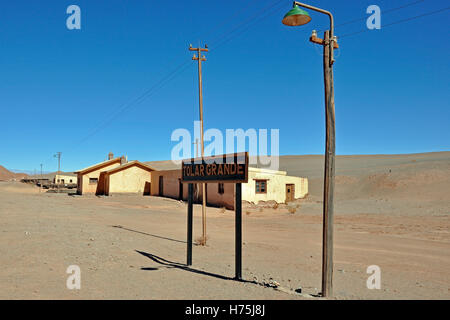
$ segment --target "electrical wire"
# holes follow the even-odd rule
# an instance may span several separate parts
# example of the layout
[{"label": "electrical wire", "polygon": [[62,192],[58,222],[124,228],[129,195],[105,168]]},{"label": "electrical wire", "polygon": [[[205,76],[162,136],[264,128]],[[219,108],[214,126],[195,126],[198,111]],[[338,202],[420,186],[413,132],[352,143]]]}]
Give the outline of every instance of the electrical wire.
[{"label": "electrical wire", "polygon": [[230,30],[213,39],[210,44],[211,47],[214,47],[216,41],[219,42],[226,38],[227,37],[234,32],[235,32],[246,25],[250,23],[251,24],[255,19],[255,18],[268,11],[272,8],[276,6],[281,4],[284,0],[277,0],[266,6],[260,10],[258,11],[249,18],[239,24]]},{"label": "electrical wire", "polygon": [[207,39],[209,35],[213,34],[216,30],[218,30],[228,22],[232,20],[234,18],[238,16],[243,12],[247,10],[254,2],[258,2],[260,0],[251,0],[246,3],[248,4],[241,7],[240,10],[236,11],[229,17],[224,19],[213,28],[209,30],[206,34],[203,35],[204,38]]},{"label": "electrical wire", "polygon": [[[189,63],[191,59],[189,59],[181,64],[165,76],[153,86],[146,90],[139,96],[131,101],[121,104],[116,110],[109,114],[103,122],[102,122],[87,135],[78,142],[78,145],[82,144],[97,133],[105,128],[110,124],[120,115],[125,111],[138,104],[142,102],[164,86],[178,75],[179,75],[186,70],[185,66]],[[231,30],[214,39],[222,39],[238,29],[253,19],[252,17]],[[273,3],[263,8],[260,12],[267,10],[275,5],[280,4],[283,0],[278,0]],[[222,21],[221,23],[222,25],[224,21],[229,20],[237,15],[236,13],[227,19]],[[239,14],[249,7],[249,5],[238,11]]]},{"label": "electrical wire", "polygon": [[[383,10],[382,13],[384,15],[412,6],[425,1],[426,0],[421,0],[406,4],[401,6],[386,10]],[[362,21],[364,21],[368,18],[364,17],[362,18],[352,20],[339,24],[335,26],[336,28],[357,22]],[[324,32],[325,30],[321,31]]]},{"label": "electrical wire", "polygon": [[[84,142],[97,133],[106,127],[121,114],[132,107],[137,105],[145,100],[167,84],[178,75],[185,71],[190,59],[178,66],[162,78],[155,84],[139,96],[128,103],[124,103],[109,115],[105,121],[104,121],[89,134],[80,140],[79,144]],[[278,12],[277,10],[281,9],[281,4],[284,0],[278,0],[269,4],[244,21],[239,24],[228,31],[214,38],[211,45],[212,49],[216,50],[248,30],[266,18]],[[450,8],[445,8],[439,10],[394,22],[383,26],[386,27],[444,11]],[[420,0],[384,11],[384,14],[400,10],[425,1]],[[218,26],[212,30],[216,30],[226,22],[237,16],[248,8],[251,2],[249,4],[229,18],[222,21]],[[371,30],[366,29],[338,37],[340,39],[366,32]],[[348,21],[338,25],[336,27],[342,26],[367,19],[365,17]],[[259,19],[254,19],[259,16]]]},{"label": "electrical wire", "polygon": [[144,91],[141,95],[134,99],[129,103],[124,103],[117,109],[110,114],[105,121],[104,121],[90,133],[82,139],[77,143],[80,144],[84,142],[107,126],[113,121],[120,115],[127,110],[141,103],[169,82],[186,70],[190,59],[184,62],[177,67],[162,78],[150,88]]},{"label": "electrical wire", "polygon": [[279,12],[280,9],[284,7],[284,3],[283,2],[283,6],[280,6],[270,11],[267,8],[265,11],[266,14],[261,16],[260,18],[254,21],[246,26],[237,33],[236,33],[232,36],[228,38],[225,38],[215,46],[213,46],[213,49],[217,49],[223,46],[227,43],[236,38],[247,31],[254,26],[263,20]]},{"label": "electrical wire", "polygon": [[[450,7],[446,7],[438,10],[419,15],[400,20],[387,24],[383,24],[382,28],[384,28],[402,23],[406,22],[427,16],[428,16],[443,12],[450,9]],[[364,29],[359,31],[343,35],[338,37],[338,39],[340,39],[348,37],[367,32],[373,30],[368,29]]]},{"label": "electrical wire", "polygon": [[[123,103],[114,111],[98,126],[91,132],[86,136],[80,140],[78,144],[81,144],[109,125],[113,121],[121,114],[125,111],[129,109],[133,106],[141,102],[149,97],[153,93],[160,89],[177,75],[177,72],[182,72],[186,69],[180,70],[192,59],[189,59],[183,63],[173,70],[154,85],[145,91],[138,97],[132,100],[132,102]],[[235,14],[231,16],[228,20],[237,15]],[[226,33],[222,36],[228,35],[230,33]],[[277,3],[282,2],[279,0],[275,2]],[[240,14],[243,10],[238,11]],[[216,39],[221,38],[221,37],[216,37]],[[223,24],[225,20],[220,23]],[[247,5],[244,9],[248,8]],[[236,28],[231,31],[232,33]]]}]

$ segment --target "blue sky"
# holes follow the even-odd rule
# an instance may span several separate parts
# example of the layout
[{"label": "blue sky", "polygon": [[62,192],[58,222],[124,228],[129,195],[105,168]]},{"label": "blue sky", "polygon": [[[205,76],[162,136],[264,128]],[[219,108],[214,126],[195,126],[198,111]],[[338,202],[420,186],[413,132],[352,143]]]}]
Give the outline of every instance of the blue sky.
[{"label": "blue sky", "polygon": [[[304,27],[289,28],[281,24],[282,16],[292,7],[292,1],[284,0],[209,1],[203,0],[175,2],[164,1],[74,0],[32,1],[19,0],[0,3],[0,103],[1,121],[0,164],[11,169],[34,170],[43,162],[45,171],[57,170],[56,152],[62,151],[62,170],[73,171],[103,160],[109,151],[143,161],[169,159],[174,142],[169,141],[172,131],[178,128],[193,129],[193,121],[198,119],[197,67],[188,50],[189,44],[207,43],[210,47],[204,67],[204,102],[205,128],[280,129],[280,154],[322,154],[324,150],[324,99],[321,48],[307,41],[312,29],[323,31],[329,24],[325,16],[311,12],[312,22]],[[310,4],[331,10],[335,16],[338,36],[366,29],[366,19],[342,26],[338,24],[369,16],[365,8],[375,3],[382,11],[382,29],[340,38],[334,69],[336,114],[337,154],[413,153],[450,150],[449,42],[448,40],[450,10],[384,28],[383,25],[447,7],[448,0],[428,0],[385,14],[386,10],[417,2],[413,0],[327,1],[310,0]],[[68,30],[66,9],[71,3],[81,7],[81,30]],[[132,102],[184,62],[175,77],[137,103]]]}]

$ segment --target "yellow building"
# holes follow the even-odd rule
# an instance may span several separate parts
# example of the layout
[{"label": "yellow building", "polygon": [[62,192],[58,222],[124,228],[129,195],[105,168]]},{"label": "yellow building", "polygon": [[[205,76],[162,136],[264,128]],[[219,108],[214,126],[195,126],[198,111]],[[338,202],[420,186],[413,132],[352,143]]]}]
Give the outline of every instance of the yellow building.
[{"label": "yellow building", "polygon": [[[308,182],[307,178],[288,176],[286,171],[277,171],[273,170],[249,167],[248,179],[248,183],[242,184],[242,200],[257,204],[260,201],[275,201],[278,203],[286,203],[293,200],[305,197],[308,193]],[[181,183],[181,169],[154,171],[151,173],[153,182],[151,186],[150,194],[156,196],[161,196],[181,200],[187,200],[187,184]],[[234,184],[230,183],[208,183],[206,189],[206,196],[207,204],[209,205],[233,209],[235,196]],[[201,202],[202,196],[202,188],[194,184],[194,191],[196,202]]]},{"label": "yellow building", "polygon": [[155,170],[151,167],[138,161],[132,161],[100,173],[100,183],[102,183],[98,190],[98,194],[110,195],[114,193],[136,193],[146,195],[150,195],[151,185],[151,173]]},{"label": "yellow building", "polygon": [[[187,184],[181,183],[181,168],[170,163],[158,164],[157,162],[143,163],[136,161],[127,162],[126,157],[114,158],[111,153],[108,160],[76,172],[78,183],[77,188],[78,194],[86,194],[109,195],[116,193],[131,193],[167,197],[180,200],[187,200],[188,195]],[[242,184],[242,200],[257,204],[261,201],[275,201],[279,203],[286,203],[306,196],[308,192],[308,182],[307,178],[288,176],[286,171],[279,171],[259,168],[249,167],[248,176],[248,183]],[[207,183],[206,188],[206,199],[208,205],[223,207],[234,209],[235,189],[233,183]],[[194,201],[198,203],[202,202],[202,189],[199,184],[194,184]]]},{"label": "yellow building", "polygon": [[150,194],[151,182],[151,172],[155,170],[148,165],[137,161],[132,161],[128,162],[125,157],[115,158],[110,152],[108,160],[94,165],[76,172],[78,180],[77,191],[79,195],[85,194],[108,195],[115,193],[131,193]]},{"label": "yellow building", "polygon": [[100,174],[105,171],[112,169],[119,166],[125,162],[125,158],[114,158],[110,157],[111,159],[86,168],[76,172],[77,176],[77,194],[81,195],[84,194],[96,194],[101,190],[98,190],[100,183],[99,185]]},{"label": "yellow building", "polygon": [[53,179],[53,183],[56,184],[66,185],[77,184],[77,176],[76,174],[66,173],[56,173]]},{"label": "yellow building", "polygon": [[279,171],[249,167],[249,174],[248,183],[242,185],[242,199],[249,202],[256,203],[260,201],[267,201],[272,200],[278,203],[286,203],[306,196],[308,192],[308,182],[307,178],[288,176],[286,171]]},{"label": "yellow building", "polygon": [[187,200],[187,185],[185,186],[181,182],[181,169],[177,169],[173,170],[156,170],[151,173],[151,181],[154,181],[151,185],[150,194],[156,196],[167,197],[175,199],[183,200]]}]

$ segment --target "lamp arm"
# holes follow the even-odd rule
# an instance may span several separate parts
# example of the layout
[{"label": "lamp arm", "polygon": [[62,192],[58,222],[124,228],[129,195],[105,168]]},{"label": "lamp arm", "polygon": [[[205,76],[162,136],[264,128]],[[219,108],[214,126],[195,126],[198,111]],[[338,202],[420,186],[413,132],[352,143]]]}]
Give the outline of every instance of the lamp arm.
[{"label": "lamp arm", "polygon": [[300,6],[314,11],[328,15],[330,19],[330,39],[333,39],[334,33],[334,20],[333,16],[330,12],[313,6],[295,1],[294,0],[294,5]]},{"label": "lamp arm", "polygon": [[[328,11],[306,4],[295,1],[294,0],[294,5],[300,6],[314,11],[328,15],[330,20],[330,43],[332,49],[334,45],[334,43],[333,45],[334,39],[334,19],[332,14]],[[335,50],[331,49],[330,58],[330,63],[333,64],[334,62],[333,51]]]}]

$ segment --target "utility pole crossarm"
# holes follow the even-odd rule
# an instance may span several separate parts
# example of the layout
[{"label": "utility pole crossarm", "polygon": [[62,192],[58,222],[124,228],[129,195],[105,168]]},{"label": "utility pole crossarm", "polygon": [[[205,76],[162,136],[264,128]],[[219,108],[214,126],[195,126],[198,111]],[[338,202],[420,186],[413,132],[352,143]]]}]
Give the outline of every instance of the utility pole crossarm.
[{"label": "utility pole crossarm", "polygon": [[[323,39],[319,38],[316,36],[311,36],[309,40],[310,40],[310,42],[321,45],[323,45],[325,44]],[[334,49],[338,49],[339,48],[339,44],[335,41],[333,43],[333,47]]]},{"label": "utility pole crossarm", "polygon": [[202,56],[201,52],[208,52],[209,50],[206,44],[205,47],[206,48],[197,47],[199,48],[193,48],[191,45],[189,48],[190,51],[197,51],[198,53],[198,57],[194,53],[194,55],[192,59],[193,60],[199,61],[198,60],[202,61],[206,61],[206,59],[204,55]]},{"label": "utility pole crossarm", "polygon": [[201,51],[208,52],[209,50],[207,47],[207,46],[204,48],[196,48],[190,47],[189,50],[192,51]]}]

